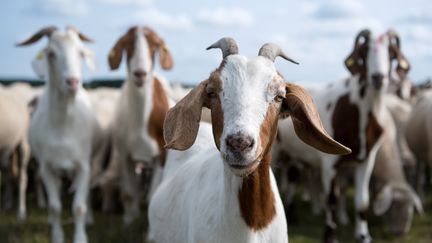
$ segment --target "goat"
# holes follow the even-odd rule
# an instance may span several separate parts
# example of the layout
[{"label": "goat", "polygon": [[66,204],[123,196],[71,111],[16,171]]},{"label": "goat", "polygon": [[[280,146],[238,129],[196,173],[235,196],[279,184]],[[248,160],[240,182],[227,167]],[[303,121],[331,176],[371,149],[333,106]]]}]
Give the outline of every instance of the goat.
[{"label": "goat", "polygon": [[351,148],[353,152],[348,155],[336,156],[318,153],[302,143],[292,135],[293,126],[286,120],[279,122],[280,137],[283,150],[293,158],[299,160],[304,161],[321,168],[321,176],[326,200],[326,227],[324,237],[324,242],[336,242],[336,212],[337,194],[336,175],[339,167],[349,161],[355,161],[355,182],[356,190],[355,197],[356,219],[355,236],[361,242],[370,242],[371,238],[369,232],[366,217],[369,204],[369,183],[377,152],[382,143],[382,135],[385,129],[384,118],[390,115],[383,103],[382,97],[386,90],[391,72],[391,61],[398,60],[397,71],[404,74],[409,68],[407,61],[400,51],[399,37],[393,30],[374,38],[369,30],[362,30],[355,39],[354,49],[344,63],[353,76],[345,80],[328,85],[325,89],[317,90],[311,90],[312,95],[317,103],[318,110],[323,120],[324,126],[336,140]]},{"label": "goat", "polygon": [[432,116],[431,117],[432,107],[432,90],[424,90],[418,94],[417,100],[412,109],[411,115],[408,121],[405,132],[406,139],[409,147],[415,155],[417,162],[417,171],[416,175],[417,179],[416,184],[417,190],[421,197],[424,197],[423,185],[424,186],[424,173],[428,167],[432,166],[432,126],[431,122]]},{"label": "goat", "polygon": [[13,202],[11,196],[13,191],[11,187],[15,184],[14,181],[15,174],[18,174],[18,203],[17,218],[23,221],[26,217],[26,205],[27,173],[27,169],[30,157],[30,149],[27,137],[27,131],[30,118],[30,114],[27,108],[26,103],[14,94],[2,89],[0,91],[0,114],[2,114],[0,118],[0,173],[5,172],[5,176],[1,180],[7,180],[5,184],[5,202],[5,208],[11,208]]},{"label": "goat", "polygon": [[168,70],[172,68],[173,62],[171,55],[164,41],[151,28],[135,26],[129,29],[116,43],[110,52],[108,59],[111,70],[118,69],[125,51],[127,62],[127,79],[123,86],[114,116],[112,127],[113,131],[112,158],[108,169],[101,179],[101,184],[107,184],[120,170],[122,202],[124,207],[123,220],[125,224],[131,223],[139,214],[140,191],[139,184],[139,175],[134,171],[138,162],[147,163],[155,167],[149,194],[150,196],[159,183],[166,156],[163,138],[163,122],[167,111],[174,103],[167,94],[169,87],[165,80],[153,71],[155,64],[155,54],[159,53],[159,61],[163,69]]},{"label": "goat", "polygon": [[85,230],[85,221],[88,209],[87,202],[89,187],[91,160],[97,149],[100,128],[95,115],[91,108],[89,98],[82,87],[81,68],[81,59],[84,58],[90,68],[94,68],[92,52],[83,45],[82,40],[90,43],[91,39],[69,26],[64,33],[53,27],[45,27],[26,40],[17,44],[19,46],[24,46],[32,44],[44,37],[48,37],[48,44],[38,55],[33,62],[33,69],[39,76],[47,79],[47,84],[31,119],[28,136],[32,151],[39,164],[39,172],[48,196],[49,212],[49,221],[51,225],[51,234],[52,242],[57,243],[64,242],[64,235],[61,223],[61,215],[62,205],[60,196],[61,182],[61,175],[69,176],[73,181],[72,188],[75,192],[72,207],[75,223],[74,243],[87,243],[87,236]]},{"label": "goat", "polygon": [[[294,63],[276,44],[266,44],[260,49],[258,57],[249,59],[238,54],[238,47],[232,38],[223,38],[206,49],[221,48],[224,57],[219,67],[207,79],[202,82],[172,108],[168,111],[164,125],[164,136],[168,150],[166,166],[163,173],[163,180],[151,199],[149,207],[149,239],[160,242],[288,242],[287,228],[284,211],[270,165],[272,144],[276,134],[278,117],[292,116],[298,136],[307,143],[322,151],[339,154],[350,153],[349,149],[338,143],[328,136],[322,126],[314,104],[309,94],[297,85],[286,83],[274,66],[274,60],[278,55]],[[211,109],[212,127],[207,123],[199,123],[203,106]],[[213,136],[215,145],[211,142]]]}]

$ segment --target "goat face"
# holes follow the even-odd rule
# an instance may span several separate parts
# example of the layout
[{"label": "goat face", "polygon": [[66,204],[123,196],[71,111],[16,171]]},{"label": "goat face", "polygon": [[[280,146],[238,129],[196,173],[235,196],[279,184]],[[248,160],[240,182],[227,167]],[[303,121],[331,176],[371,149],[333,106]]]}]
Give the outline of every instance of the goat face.
[{"label": "goat face", "polygon": [[159,53],[160,64],[164,70],[172,69],[173,63],[171,55],[164,42],[154,31],[147,27],[133,27],[128,30],[128,32],[119,39],[112,49],[109,55],[109,63],[112,70],[116,69],[119,67],[122,57],[124,51],[126,51],[129,80],[134,83],[138,87],[142,87],[145,82],[151,80],[154,66],[155,54]]},{"label": "goat face", "polygon": [[33,62],[33,68],[38,75],[42,78],[49,76],[52,81],[54,86],[66,95],[70,94],[74,95],[81,86],[82,79],[81,60],[84,58],[89,68],[94,70],[93,53],[84,46],[82,41],[92,42],[92,40],[76,30],[74,27],[68,27],[65,32],[60,32],[54,27],[48,27],[42,29],[27,40],[18,44],[18,46],[22,46],[31,44],[46,36],[49,38],[48,45],[41,51]]},{"label": "goat face", "polygon": [[348,69],[353,75],[359,75],[359,82],[363,85],[370,87],[379,92],[386,92],[392,72],[392,63],[395,59],[398,63],[396,69],[397,73],[401,76],[405,76],[409,69],[409,65],[407,61],[401,53],[398,35],[393,31],[389,31],[375,38],[369,30],[363,30],[356,36],[354,49],[345,62]]},{"label": "goat face", "polygon": [[194,89],[167,113],[164,126],[164,135],[167,148],[182,150],[189,148],[195,140],[198,130],[202,106],[209,108],[211,112],[214,141],[225,163],[236,176],[246,176],[255,170],[264,157],[270,152],[271,146],[276,134],[278,118],[292,115],[297,133],[305,142],[322,150],[337,153],[345,153],[350,151],[330,138],[323,129],[313,101],[307,92],[298,86],[286,83],[274,66],[274,60],[277,56],[281,56],[288,60],[290,60],[275,44],[267,44],[262,47],[258,57],[250,59],[237,54],[237,47],[233,39],[224,38],[208,48],[221,48],[225,57],[220,66],[211,74],[209,78]]}]

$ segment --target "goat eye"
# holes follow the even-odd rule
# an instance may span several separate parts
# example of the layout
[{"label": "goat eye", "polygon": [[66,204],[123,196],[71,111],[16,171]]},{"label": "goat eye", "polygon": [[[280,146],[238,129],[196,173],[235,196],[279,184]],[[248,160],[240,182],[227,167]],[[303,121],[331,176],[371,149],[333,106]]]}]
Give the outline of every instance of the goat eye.
[{"label": "goat eye", "polygon": [[48,58],[53,59],[56,57],[55,53],[53,51],[49,51],[48,54]]},{"label": "goat eye", "polygon": [[282,95],[278,95],[276,96],[275,96],[274,100],[277,102],[282,102],[285,97]]}]

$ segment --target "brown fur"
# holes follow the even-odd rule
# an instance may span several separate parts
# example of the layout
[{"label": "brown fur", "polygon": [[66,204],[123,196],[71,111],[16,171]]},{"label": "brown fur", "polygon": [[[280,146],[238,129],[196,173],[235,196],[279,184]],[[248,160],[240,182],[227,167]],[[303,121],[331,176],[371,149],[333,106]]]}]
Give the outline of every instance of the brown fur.
[{"label": "brown fur", "polygon": [[166,157],[166,151],[164,147],[163,130],[163,123],[165,119],[166,114],[169,109],[168,99],[164,90],[160,82],[157,78],[154,78],[153,104],[152,110],[150,116],[149,125],[148,130],[149,128],[149,134],[152,138],[156,140],[159,148],[160,158],[160,162],[162,167],[164,166]]},{"label": "brown fur", "polygon": [[360,144],[358,136],[359,126],[359,111],[357,106],[351,103],[349,99],[349,95],[348,94],[341,97],[336,103],[332,119],[332,126],[334,131],[334,138],[344,144],[351,148],[352,153],[341,157],[340,160],[352,160],[356,159],[358,154],[360,150]]},{"label": "brown fur", "polygon": [[[358,107],[350,102],[348,94],[341,97],[336,104],[332,119],[332,126],[335,132],[334,137],[337,140],[351,148],[352,153],[341,157],[338,161],[360,160],[365,158],[358,158],[360,150],[359,131],[359,111]],[[372,113],[369,113],[368,118],[368,123],[366,129],[366,154],[368,154],[380,137],[383,131],[383,129],[378,123],[375,117]]]},{"label": "brown fur", "polygon": [[241,215],[247,225],[252,229],[256,231],[263,229],[272,221],[276,213],[274,200],[275,201],[274,195],[271,189],[269,169],[271,157],[270,153],[267,153],[258,168],[247,177],[243,179],[243,183],[238,195],[239,199]]}]

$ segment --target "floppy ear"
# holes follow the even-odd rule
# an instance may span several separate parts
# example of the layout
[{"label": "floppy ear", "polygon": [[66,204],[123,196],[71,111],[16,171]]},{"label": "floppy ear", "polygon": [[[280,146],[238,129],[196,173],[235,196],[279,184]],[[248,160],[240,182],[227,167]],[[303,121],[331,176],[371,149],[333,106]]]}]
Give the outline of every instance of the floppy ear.
[{"label": "floppy ear", "polygon": [[152,29],[148,27],[144,27],[144,31],[146,36],[151,43],[151,44],[155,45],[157,50],[159,54],[159,60],[161,67],[165,70],[170,70],[173,66],[173,60],[170,52],[162,38]]},{"label": "floppy ear", "polygon": [[297,85],[291,84],[286,84],[286,96],[282,104],[281,111],[281,116],[291,116],[295,131],[298,137],[307,144],[323,152],[334,154],[347,154],[351,153],[351,150],[336,141],[329,136],[322,125],[320,118],[315,105],[311,97],[306,90]]},{"label": "floppy ear", "polygon": [[111,70],[117,70],[121,62],[124,48],[125,48],[125,36],[122,36],[116,43],[114,46],[111,50],[108,57],[109,65]]},{"label": "floppy ear", "polygon": [[168,111],[164,123],[164,130],[165,148],[179,150],[185,150],[192,146],[196,139],[199,127],[199,123],[201,118],[202,107],[204,106],[205,95],[205,88],[207,85],[208,81],[204,81],[191,91],[173,107]]},{"label": "floppy ear", "polygon": [[163,45],[158,49],[159,51],[159,60],[161,67],[165,70],[170,70],[173,66],[173,60],[169,50],[165,44],[164,42]]},{"label": "floppy ear", "polygon": [[48,66],[47,59],[45,55],[45,50],[43,50],[38,53],[38,54],[33,60],[31,64],[33,69],[36,74],[40,79],[44,79],[48,77]]},{"label": "floppy ear", "polygon": [[390,207],[393,199],[392,189],[390,185],[387,185],[381,190],[374,202],[373,207],[373,211],[375,215],[380,216],[382,215],[389,210]]},{"label": "floppy ear", "polygon": [[345,60],[345,65],[350,72],[353,75],[365,72],[366,70],[366,62],[365,58],[368,44],[370,36],[370,31],[366,29],[359,32],[355,39],[354,47],[352,52]]}]

